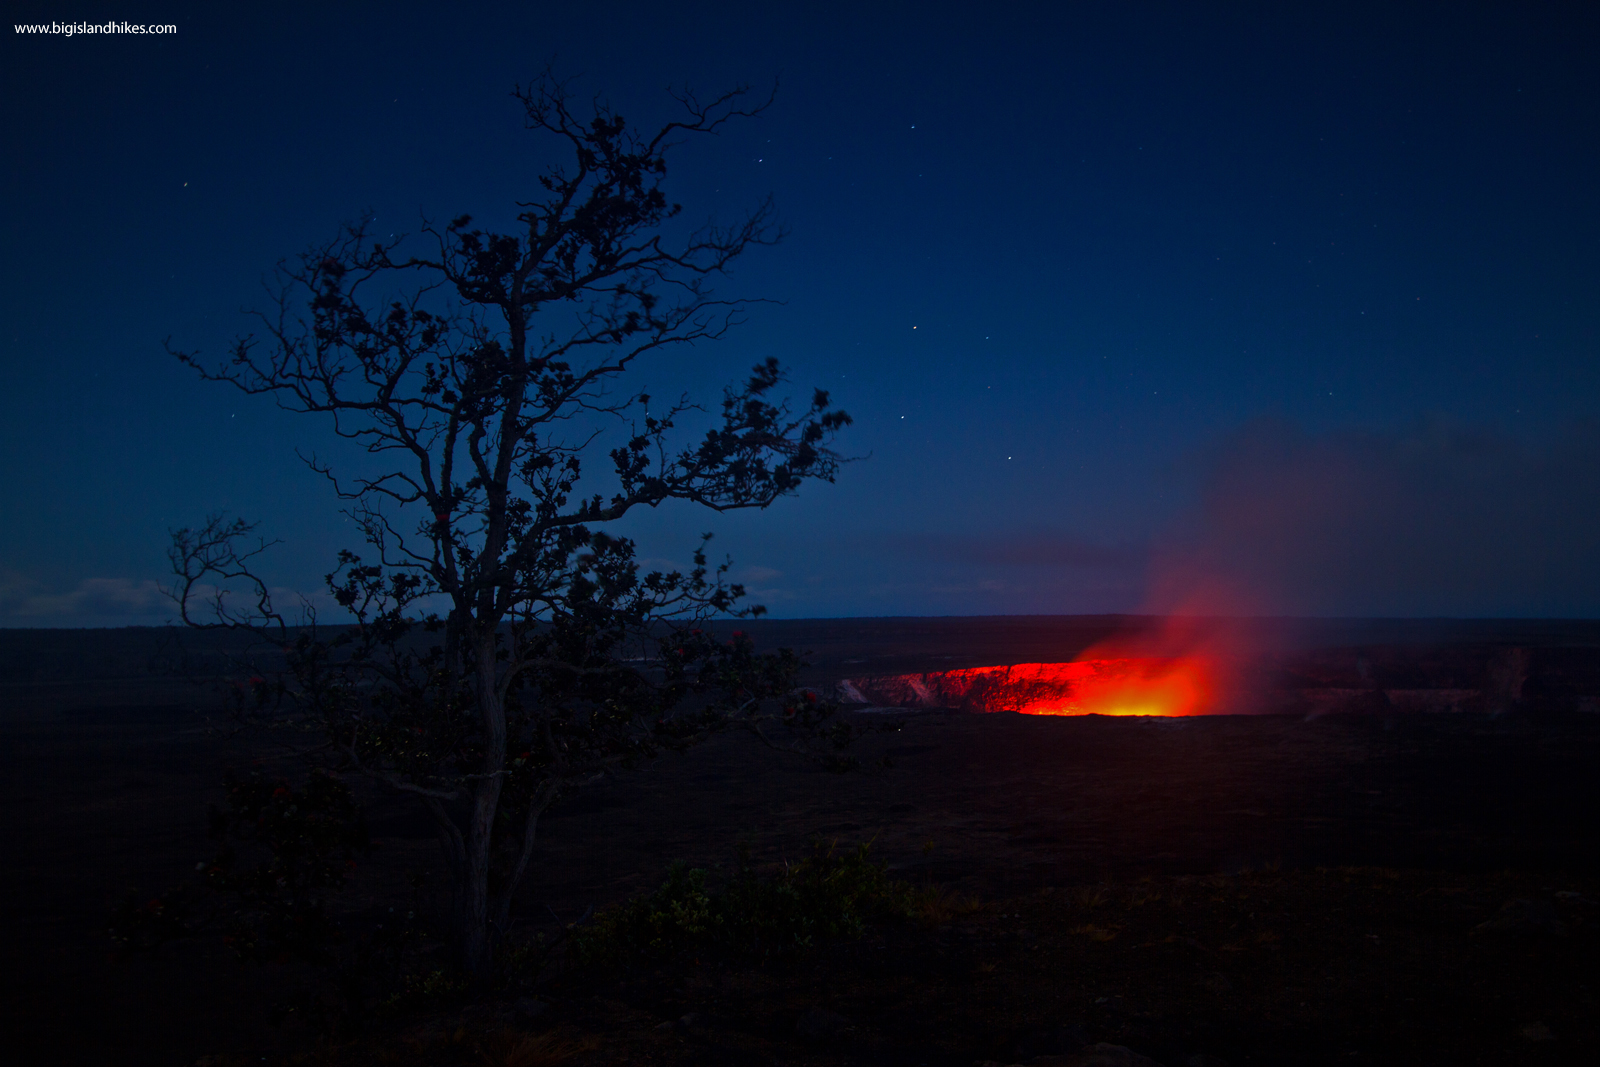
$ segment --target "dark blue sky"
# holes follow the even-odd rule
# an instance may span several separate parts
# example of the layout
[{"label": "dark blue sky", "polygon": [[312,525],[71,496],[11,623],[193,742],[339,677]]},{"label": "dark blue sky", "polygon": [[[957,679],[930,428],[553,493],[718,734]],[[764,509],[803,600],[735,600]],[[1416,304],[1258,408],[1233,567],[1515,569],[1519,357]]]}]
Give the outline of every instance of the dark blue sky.
[{"label": "dark blue sky", "polygon": [[649,559],[681,560],[705,528],[775,616],[1066,613],[1191,607],[1315,614],[1600,615],[1600,206],[1600,23],[1588,5],[1330,4],[507,4],[502,6],[14,4],[14,20],[138,20],[178,24],[175,37],[8,36],[3,54],[4,164],[0,626],[158,623],[166,530],[225,506],[282,537],[273,575],[285,588],[313,589],[350,529],[294,448],[326,448],[326,427],[196,381],[163,352],[162,340],[216,354],[242,329],[270,267],[369,209],[386,230],[415,231],[420,215],[505,220],[545,159],[508,92],[550,62],[643,124],[671,116],[666,85],[782,84],[770,112],[681,151],[669,189],[691,217],[730,216],[772,193],[791,236],[748,257],[721,292],[777,298],[726,342],[648,368],[651,392],[713,391],[767,354],[790,364],[798,391],[822,384],[857,418],[844,448],[871,457],[766,512],[719,518],[681,508],[632,524]]}]

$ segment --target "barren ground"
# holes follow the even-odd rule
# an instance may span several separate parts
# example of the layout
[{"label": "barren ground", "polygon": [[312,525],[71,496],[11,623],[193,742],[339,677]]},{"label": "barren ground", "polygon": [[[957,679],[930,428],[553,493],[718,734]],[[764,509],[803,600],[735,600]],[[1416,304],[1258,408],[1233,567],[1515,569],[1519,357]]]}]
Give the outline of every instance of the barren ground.
[{"label": "barren ground", "polygon": [[[729,861],[740,837],[764,860],[800,855],[812,836],[865,842],[901,876],[977,896],[986,906],[935,931],[896,931],[815,961],[804,974],[697,974],[692,966],[557,1002],[543,1025],[602,1044],[579,1061],[964,1063],[1039,1051],[1027,1035],[1051,1027],[1136,1047],[1172,1067],[1202,1052],[1232,1062],[1582,1062],[1598,1045],[1593,901],[1600,885],[1600,717],[1574,710],[1600,687],[1600,626],[1589,624],[1406,624],[1304,626],[1281,639],[1270,668],[1310,684],[1338,684],[1360,655],[1396,684],[1473,685],[1499,647],[1530,649],[1527,707],[1499,717],[1426,715],[1222,716],[1169,721],[919,713],[862,746],[867,763],[888,756],[889,768],[839,776],[782,760],[733,735],[643,773],[601,784],[552,813],[519,914],[527,930],[545,928],[653,887],[674,858],[708,867]],[[110,960],[105,917],[127,890],[162,891],[208,853],[203,808],[219,794],[220,770],[264,755],[207,727],[201,691],[148,675],[150,635],[117,631],[69,636],[0,632],[0,763],[5,1033],[37,1063],[189,1064],[211,1052],[266,1055],[304,1045],[305,1034],[266,1026],[261,1004],[283,986],[282,974],[240,967],[219,945],[196,941],[126,962]],[[851,675],[1066,658],[1124,621],[997,619],[773,623],[754,628],[759,640],[813,649],[813,684]],[[431,835],[405,806],[380,798],[372,816],[381,847],[354,889],[375,905],[410,899],[402,875],[433,864]],[[1566,933],[1494,938],[1470,933],[1512,899],[1548,901]],[[795,1016],[823,1005],[852,1020],[848,1030],[819,1045],[794,1038]],[[470,1034],[431,1062],[484,1062]],[[693,1010],[697,1025],[657,1028]]]}]

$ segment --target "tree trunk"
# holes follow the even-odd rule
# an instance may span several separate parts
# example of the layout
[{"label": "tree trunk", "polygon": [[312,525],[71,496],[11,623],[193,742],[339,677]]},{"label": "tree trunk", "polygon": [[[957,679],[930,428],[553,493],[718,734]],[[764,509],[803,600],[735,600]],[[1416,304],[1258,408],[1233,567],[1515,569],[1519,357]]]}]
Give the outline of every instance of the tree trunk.
[{"label": "tree trunk", "polygon": [[[459,913],[461,945],[465,970],[473,980],[487,979],[491,971],[493,955],[490,940],[488,892],[489,854],[486,837],[479,829],[485,804],[483,795],[493,786],[485,781],[474,798],[468,855],[459,890]],[[492,806],[489,817],[492,823]]]},{"label": "tree trunk", "polygon": [[473,980],[482,981],[492,974],[494,929],[491,924],[489,882],[495,818],[502,786],[506,739],[506,721],[496,682],[494,636],[492,632],[476,640],[477,696],[483,727],[485,749],[481,771],[483,775],[474,791],[467,836],[467,854],[460,886],[460,929],[465,970]]},{"label": "tree trunk", "polygon": [[510,913],[516,891],[526,870],[535,842],[539,818],[555,793],[554,782],[548,782],[529,800],[529,810],[525,818],[522,840],[519,845],[518,858],[503,887],[494,908],[494,919],[498,929],[503,931],[509,927]]}]

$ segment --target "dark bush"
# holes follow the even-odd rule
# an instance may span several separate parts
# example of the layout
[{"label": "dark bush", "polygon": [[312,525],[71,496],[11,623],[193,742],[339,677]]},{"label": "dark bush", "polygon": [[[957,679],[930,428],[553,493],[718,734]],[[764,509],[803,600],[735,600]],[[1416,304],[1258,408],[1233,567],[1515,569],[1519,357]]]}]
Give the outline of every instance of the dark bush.
[{"label": "dark bush", "polygon": [[808,856],[797,864],[784,864],[762,876],[749,861],[748,852],[742,849],[736,874],[717,890],[707,886],[707,871],[674,863],[665,882],[654,892],[598,916],[593,925],[578,932],[573,941],[573,959],[582,966],[612,966],[688,953],[718,953],[746,958],[765,959],[805,953],[830,940],[859,938],[873,922],[904,920],[918,915],[921,893],[909,884],[889,877],[885,865],[870,860],[868,844],[846,849],[815,841]]}]

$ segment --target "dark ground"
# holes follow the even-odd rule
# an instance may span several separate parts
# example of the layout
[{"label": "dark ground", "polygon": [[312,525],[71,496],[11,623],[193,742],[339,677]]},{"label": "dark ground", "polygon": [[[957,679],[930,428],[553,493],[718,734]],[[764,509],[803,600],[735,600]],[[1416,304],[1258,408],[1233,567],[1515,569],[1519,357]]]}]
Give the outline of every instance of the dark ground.
[{"label": "dark ground", "polygon": [[[1599,1049],[1594,901],[1600,888],[1600,716],[1584,713],[1600,690],[1600,625],[1581,623],[1257,623],[1275,638],[1257,666],[1276,688],[1480,687],[1510,647],[1527,649],[1523,701],[1503,715],[1224,716],[1169,720],[918,714],[864,744],[861,755],[892,767],[841,776],[785,761],[731,735],[644,773],[599,785],[551,813],[520,912],[526,929],[542,929],[655,886],[670,860],[725,864],[743,837],[762,861],[801,856],[812,835],[865,842],[901,876],[979,897],[986,905],[933,931],[895,931],[814,961],[804,975],[678,970],[556,1005],[544,1024],[600,1045],[578,1061],[961,1063],[1049,1050],[1027,1035],[1052,1028],[1133,1046],[1174,1067],[1198,1052],[1249,1063],[1572,1063]],[[305,1034],[267,1027],[262,1006],[283,986],[278,972],[241,967],[216,943],[174,944],[152,957],[113,961],[105,929],[109,909],[132,887],[153,896],[210,854],[203,808],[220,794],[220,770],[265,754],[207,728],[201,690],[150,676],[148,666],[171,658],[151,631],[0,632],[0,804],[5,804],[0,1017],[11,1046],[33,1063],[191,1064],[207,1052],[266,1054],[304,1044]],[[1128,619],[953,619],[777,622],[749,626],[760,642],[813,649],[813,685],[846,676],[1069,658]],[[402,874],[433,863],[431,836],[406,808],[383,800],[372,811],[381,847],[353,889],[373,905],[408,903]],[[806,1006],[825,1005],[853,1022],[830,1042],[796,1043],[793,1020]],[[1511,899],[1532,899],[1541,919],[1505,937],[1471,932]],[[514,1062],[466,1037],[428,1062]],[[697,1025],[657,1028],[691,1010]]]}]

